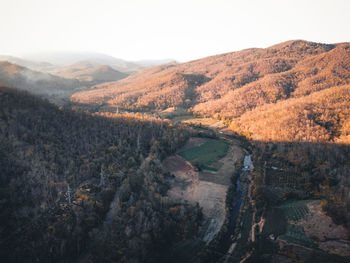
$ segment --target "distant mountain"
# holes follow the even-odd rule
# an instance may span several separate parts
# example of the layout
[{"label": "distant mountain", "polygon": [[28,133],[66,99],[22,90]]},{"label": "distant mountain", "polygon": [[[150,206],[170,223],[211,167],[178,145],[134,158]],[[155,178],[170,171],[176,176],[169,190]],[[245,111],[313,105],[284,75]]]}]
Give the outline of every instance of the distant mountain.
[{"label": "distant mountain", "polygon": [[76,79],[82,82],[84,82],[90,85],[106,82],[115,81],[122,79],[128,76],[127,74],[121,72],[116,70],[111,67],[106,65],[96,66],[87,61],[81,61],[83,62],[78,62],[71,65],[66,66],[62,67],[58,67],[51,71],[50,73],[58,76],[70,79]]},{"label": "distant mountain", "polygon": [[166,64],[176,64],[177,62],[176,60],[172,59],[163,59],[159,60],[141,60],[135,61],[133,62],[139,65],[147,67],[159,65]]},{"label": "distant mountain", "polygon": [[119,71],[107,65],[99,65],[99,64],[87,61],[80,61],[70,65],[66,66],[59,66],[44,62],[28,60],[17,57],[9,56],[0,56],[0,61],[6,61],[32,70],[50,74],[69,79],[76,79],[82,82],[87,85],[94,85],[105,82],[115,81],[119,80],[128,76],[128,74]]},{"label": "distant mountain", "polygon": [[[52,64],[60,67],[67,66],[78,63],[85,62],[95,66],[107,65],[118,71],[129,74],[133,73],[137,73],[143,71],[147,68],[158,65],[170,63],[176,63],[176,61],[172,59],[154,60],[127,61],[122,59],[116,58],[112,56],[100,53],[94,52],[43,52],[39,53],[22,54],[22,56],[24,59],[33,63],[40,63],[40,61],[46,61]],[[12,60],[14,61],[9,61],[17,64],[21,65],[23,64],[17,63],[19,60]],[[33,69],[37,69],[29,66],[29,64],[24,64],[22,65]]]},{"label": "distant mountain", "polygon": [[[342,96],[347,93],[350,82],[350,43],[330,44],[313,43],[301,40],[295,40],[286,42],[263,49],[254,48],[205,58],[181,64],[162,65],[131,76],[118,82],[102,84],[89,91],[81,92],[73,95],[71,100],[82,103],[88,103],[107,104],[132,110],[149,111],[161,111],[171,107],[181,107],[203,116],[212,116],[232,123],[231,127],[242,132],[248,132],[253,138],[275,140],[309,140],[312,132],[311,126],[300,126],[298,137],[291,130],[283,131],[289,135],[282,135],[285,116],[275,114],[265,115],[265,124],[269,126],[269,136],[263,136],[268,132],[260,127],[255,116],[260,116],[262,111],[266,112],[275,109],[279,111],[294,106],[285,113],[291,113],[313,119],[313,125],[318,125],[320,130],[325,129],[329,130],[319,133],[313,140],[339,140],[341,135],[331,129],[336,129],[340,131],[350,118],[347,114],[335,117],[343,111],[347,112],[350,105]],[[313,100],[314,108],[311,114],[308,108],[308,100]],[[326,108],[322,111],[316,110],[319,104]],[[331,98],[335,107],[326,101]],[[269,124],[271,122],[277,125]]]},{"label": "distant mountain", "polygon": [[5,61],[0,61],[0,82],[4,85],[11,87],[15,87],[21,90],[25,90],[30,92],[34,94],[40,95],[50,99],[57,103],[61,103],[63,99],[69,98],[70,95],[82,89],[82,84],[77,80],[67,79],[56,76],[38,71],[34,71],[24,67]]},{"label": "distant mountain", "polygon": [[55,68],[55,66],[47,62],[37,61],[33,61],[24,59],[17,57],[12,56],[0,55],[0,61],[7,61],[11,63],[16,64],[23,67],[26,67],[33,70],[43,71],[45,72],[51,70]]},{"label": "distant mountain", "polygon": [[73,64],[81,61],[85,61],[90,63],[95,66],[100,65],[108,65],[116,70],[124,72],[128,72],[137,70],[140,66],[138,64],[120,59],[107,55],[99,53],[91,52],[48,52],[44,53],[38,53],[26,54],[22,56],[28,60],[39,61],[47,61],[53,64],[60,66],[65,66]]}]

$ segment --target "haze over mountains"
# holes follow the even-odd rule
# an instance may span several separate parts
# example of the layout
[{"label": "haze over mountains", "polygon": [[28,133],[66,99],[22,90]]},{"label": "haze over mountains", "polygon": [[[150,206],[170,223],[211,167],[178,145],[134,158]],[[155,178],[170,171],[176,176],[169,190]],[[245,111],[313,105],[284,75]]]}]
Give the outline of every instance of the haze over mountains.
[{"label": "haze over mountains", "polygon": [[30,53],[22,55],[23,59],[36,62],[45,61],[51,64],[59,66],[66,66],[77,63],[82,62],[87,62],[95,66],[106,65],[111,67],[116,70],[126,73],[133,73],[138,72],[148,67],[175,61],[171,59],[155,60],[151,60],[129,61],[118,58],[108,55],[100,53],[94,52],[75,52],[50,52]]},{"label": "haze over mountains", "polygon": [[62,100],[66,99],[72,94],[82,88],[82,83],[75,79],[67,79],[56,76],[46,73],[38,71],[31,70],[25,67],[10,63],[6,61],[0,61],[0,82],[4,85],[11,87],[15,87],[20,90],[25,90],[37,95],[39,95],[51,99],[57,103],[62,103]]},{"label": "haze over mountains", "polygon": [[33,70],[43,71],[46,72],[56,67],[54,65],[49,63],[50,62],[37,61],[29,60],[22,58],[13,56],[1,55],[0,56],[0,61],[6,61],[11,63],[16,64],[23,67],[26,67]]},{"label": "haze over mountains", "polygon": [[43,95],[52,99],[56,102],[63,99],[67,99],[71,95],[77,91],[101,83],[115,81],[125,78],[131,73],[139,72],[144,70],[149,67],[174,60],[145,60],[138,62],[131,62],[98,53],[88,52],[60,52],[58,53],[42,53],[26,55],[21,58],[12,56],[0,55],[0,80],[4,85],[21,89],[27,90],[35,94]]}]

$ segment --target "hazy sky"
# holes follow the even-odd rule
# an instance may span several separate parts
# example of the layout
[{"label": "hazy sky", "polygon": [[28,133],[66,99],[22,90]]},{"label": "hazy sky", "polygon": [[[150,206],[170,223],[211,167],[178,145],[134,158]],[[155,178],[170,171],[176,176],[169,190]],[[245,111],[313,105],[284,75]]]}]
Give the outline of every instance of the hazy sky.
[{"label": "hazy sky", "polygon": [[0,0],[0,54],[18,55],[25,52],[44,51],[95,51],[130,60],[172,58],[183,61],[251,47],[264,47],[291,39],[300,39],[328,43],[350,41],[350,0],[210,0],[95,0]]}]

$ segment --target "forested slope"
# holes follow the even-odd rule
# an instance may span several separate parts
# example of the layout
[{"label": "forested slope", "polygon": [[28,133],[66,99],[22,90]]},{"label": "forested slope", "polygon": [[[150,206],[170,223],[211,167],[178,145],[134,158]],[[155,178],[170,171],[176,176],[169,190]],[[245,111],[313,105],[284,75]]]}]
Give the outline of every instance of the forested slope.
[{"label": "forested slope", "polygon": [[246,135],[256,140],[275,141],[296,141],[319,142],[327,142],[350,143],[350,84],[343,86],[338,86],[330,88],[302,97],[263,106],[247,112],[233,122],[231,128],[249,133]]},{"label": "forested slope", "polygon": [[121,115],[110,119],[59,108],[37,97],[12,89],[0,87],[0,165],[1,169],[0,184],[0,216],[1,226],[0,231],[1,257],[4,262],[75,262],[81,255],[92,261],[125,262],[131,260],[137,262],[152,261],[169,256],[169,250],[174,243],[196,235],[201,219],[201,213],[198,207],[181,204],[171,204],[165,195],[168,187],[160,168],[160,161],[162,157],[172,152],[187,139],[188,134],[184,129],[156,119],[152,120]]}]

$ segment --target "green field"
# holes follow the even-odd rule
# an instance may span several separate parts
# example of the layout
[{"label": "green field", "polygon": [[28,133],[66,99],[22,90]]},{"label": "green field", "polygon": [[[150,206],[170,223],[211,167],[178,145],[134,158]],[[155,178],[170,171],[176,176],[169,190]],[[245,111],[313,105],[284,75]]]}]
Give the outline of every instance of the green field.
[{"label": "green field", "polygon": [[180,152],[179,155],[196,166],[204,170],[214,171],[218,171],[221,166],[213,164],[216,161],[225,156],[228,148],[228,146],[225,142],[218,140],[211,139],[199,146],[191,148],[187,150]]}]

